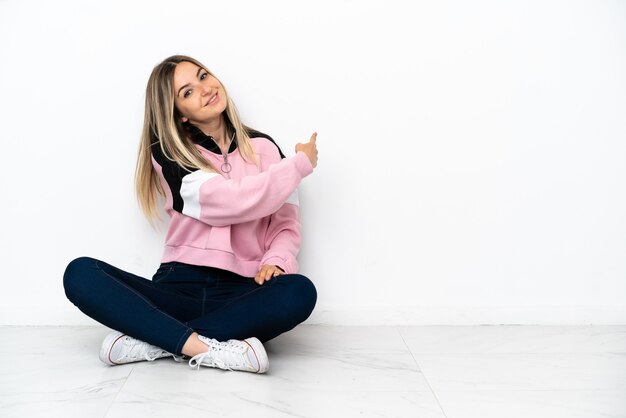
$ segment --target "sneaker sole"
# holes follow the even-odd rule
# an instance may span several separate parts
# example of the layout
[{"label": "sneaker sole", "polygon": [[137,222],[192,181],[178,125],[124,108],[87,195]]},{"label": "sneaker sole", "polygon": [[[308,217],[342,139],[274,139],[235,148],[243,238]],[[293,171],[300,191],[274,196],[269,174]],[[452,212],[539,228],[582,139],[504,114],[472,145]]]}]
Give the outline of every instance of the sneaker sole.
[{"label": "sneaker sole", "polygon": [[243,340],[252,349],[255,356],[259,365],[259,370],[254,372],[259,374],[267,372],[269,369],[269,361],[264,347],[262,343],[256,338],[254,337]]},{"label": "sneaker sole", "polygon": [[116,342],[121,338],[125,336],[125,334],[117,331],[111,333],[106,336],[102,344],[101,349],[99,355],[100,360],[106,364],[111,365],[119,365],[120,363],[113,362],[110,358],[110,354],[113,347]]}]

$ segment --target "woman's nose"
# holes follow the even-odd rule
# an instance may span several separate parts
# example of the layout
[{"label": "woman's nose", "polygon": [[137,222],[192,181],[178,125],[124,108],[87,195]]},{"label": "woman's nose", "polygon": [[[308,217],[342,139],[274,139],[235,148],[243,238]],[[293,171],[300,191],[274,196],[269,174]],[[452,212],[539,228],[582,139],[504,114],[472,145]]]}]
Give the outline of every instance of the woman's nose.
[{"label": "woman's nose", "polygon": [[210,89],[208,87],[200,85],[200,92],[202,96],[203,96],[207,95],[210,91]]}]

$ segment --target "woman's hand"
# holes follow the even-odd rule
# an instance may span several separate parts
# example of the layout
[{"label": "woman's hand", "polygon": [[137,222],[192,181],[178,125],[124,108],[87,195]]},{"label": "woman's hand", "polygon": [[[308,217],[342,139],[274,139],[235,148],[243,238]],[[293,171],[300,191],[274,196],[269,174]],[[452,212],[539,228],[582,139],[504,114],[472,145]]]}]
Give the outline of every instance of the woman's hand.
[{"label": "woman's hand", "polygon": [[257,284],[261,285],[265,282],[269,280],[273,277],[280,275],[285,274],[283,270],[278,267],[274,265],[263,265],[259,271],[256,275],[254,279]]},{"label": "woman's hand", "polygon": [[302,144],[304,143],[298,143],[295,148],[296,153],[300,151],[304,152],[308,157],[314,169],[316,167],[318,159],[318,153],[316,143],[317,131],[311,137],[308,143]]}]

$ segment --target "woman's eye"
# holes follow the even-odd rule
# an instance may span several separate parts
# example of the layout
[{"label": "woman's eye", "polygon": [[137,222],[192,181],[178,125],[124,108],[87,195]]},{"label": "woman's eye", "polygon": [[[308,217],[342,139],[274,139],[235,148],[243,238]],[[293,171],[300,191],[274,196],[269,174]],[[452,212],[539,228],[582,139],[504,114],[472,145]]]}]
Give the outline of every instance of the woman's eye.
[{"label": "woman's eye", "polygon": [[205,79],[208,75],[207,71],[206,73],[205,71],[202,75],[201,73],[200,80],[201,80]]},{"label": "woman's eye", "polygon": [[184,97],[185,98],[186,98],[191,94],[192,90],[187,90],[186,92],[185,90]]}]

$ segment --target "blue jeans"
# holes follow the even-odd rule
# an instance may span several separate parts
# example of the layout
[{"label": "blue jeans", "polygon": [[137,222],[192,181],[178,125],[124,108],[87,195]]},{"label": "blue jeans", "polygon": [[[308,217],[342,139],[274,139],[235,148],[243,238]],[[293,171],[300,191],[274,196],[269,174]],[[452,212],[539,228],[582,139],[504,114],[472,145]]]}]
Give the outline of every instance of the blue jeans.
[{"label": "blue jeans", "polygon": [[309,317],[316,303],[317,294],[313,283],[307,278],[298,274],[286,274],[275,277],[259,286],[253,279],[220,269],[170,262],[161,264],[151,280],[140,277],[93,258],[82,257],[69,262],[64,275],[65,296],[84,313],[106,326],[179,355],[185,342],[194,331],[201,335],[222,341],[255,337],[264,342],[292,329]]}]

